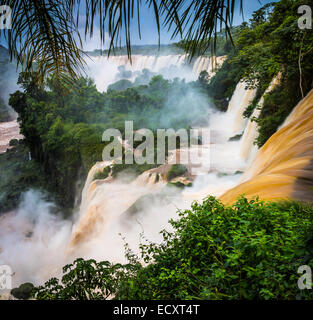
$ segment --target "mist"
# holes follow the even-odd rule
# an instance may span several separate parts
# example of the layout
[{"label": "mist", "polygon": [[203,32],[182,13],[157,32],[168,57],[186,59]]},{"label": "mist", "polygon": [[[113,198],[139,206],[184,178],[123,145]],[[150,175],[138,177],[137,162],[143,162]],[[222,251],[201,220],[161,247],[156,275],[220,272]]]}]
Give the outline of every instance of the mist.
[{"label": "mist", "polygon": [[[139,245],[141,241],[162,242],[162,237],[160,233],[162,229],[172,230],[169,219],[178,219],[178,210],[188,209],[193,201],[203,199],[209,195],[219,196],[239,182],[246,163],[239,156],[239,141],[228,141],[233,134],[229,128],[233,118],[229,115],[217,112],[205,94],[193,86],[185,86],[182,80],[181,85],[182,93],[175,90],[169,91],[162,110],[156,115],[149,114],[149,110],[142,110],[142,117],[151,120],[151,126],[157,121],[159,128],[174,127],[184,122],[188,121],[198,127],[204,127],[212,129],[212,139],[207,148],[210,152],[211,171],[197,176],[192,186],[183,190],[167,186],[167,181],[163,179],[156,183],[155,175],[148,171],[129,183],[131,177],[119,176],[114,180],[94,180],[94,175],[106,164],[98,163],[91,169],[85,183],[80,207],[69,220],[64,220],[61,213],[56,213],[56,208],[54,204],[45,200],[45,196],[37,190],[30,190],[24,194],[18,209],[0,216],[0,264],[9,264],[14,272],[13,283],[15,287],[24,282],[31,282],[36,285],[42,284],[51,277],[61,277],[62,267],[76,258],[103,260],[126,263],[124,244],[128,243],[130,247],[135,253],[139,253]],[[107,90],[108,86],[117,80],[126,79],[136,84],[151,80],[152,75],[161,73],[167,79],[165,69],[172,70],[177,69],[182,79],[195,81],[202,69],[207,70],[208,64],[199,62],[196,69],[182,63],[172,66],[169,61],[184,62],[183,57],[156,57],[141,56],[131,68],[123,57],[116,58],[117,64],[103,57],[96,57],[94,65],[88,64],[89,75],[94,79],[98,90]],[[138,203],[141,205],[133,213],[128,210]],[[151,71],[143,71],[150,63]],[[178,75],[173,72],[171,76],[173,80]]]},{"label": "mist", "polygon": [[[126,55],[112,55],[108,58],[106,55],[100,56],[91,56],[87,61],[87,67],[86,71],[89,76],[94,79],[98,90],[101,92],[106,91],[109,85],[117,80],[124,79],[134,82],[144,69],[146,69],[155,74],[161,75],[165,78],[171,80],[177,78],[184,79],[189,82],[197,80],[198,76],[201,71],[205,70],[211,75],[215,74],[212,65],[212,60],[207,57],[201,57],[195,58],[190,62],[188,57],[186,54],[166,53],[168,55],[153,55],[133,54],[131,63]],[[122,77],[118,68],[122,66],[124,71],[128,72],[128,77]],[[223,62],[226,57],[217,57],[217,65]]]},{"label": "mist", "polygon": [[61,215],[54,212],[54,204],[44,200],[44,194],[34,190],[30,190],[23,195],[21,203],[17,209],[0,216],[0,264],[5,264],[10,265],[14,273],[13,280],[13,286],[17,286],[24,282],[30,282],[38,284],[55,274],[60,274],[61,268],[66,260],[64,253],[64,244],[67,243],[71,233],[71,222],[63,219]]},{"label": "mist", "polygon": [[10,62],[9,57],[8,50],[0,45],[0,70],[2,77],[6,81],[0,81],[0,99],[2,99],[8,111],[11,118],[15,120],[17,116],[13,109],[9,106],[8,101],[9,103],[10,94],[14,93],[15,91],[19,89],[19,85],[17,85],[18,75],[18,71],[14,62]]}]

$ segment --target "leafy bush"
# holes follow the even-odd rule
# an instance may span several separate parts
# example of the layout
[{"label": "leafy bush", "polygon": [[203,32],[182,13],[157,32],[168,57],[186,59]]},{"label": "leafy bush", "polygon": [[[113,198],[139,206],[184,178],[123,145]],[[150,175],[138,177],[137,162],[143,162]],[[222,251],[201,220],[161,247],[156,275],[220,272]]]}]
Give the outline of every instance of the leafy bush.
[{"label": "leafy bush", "polygon": [[[214,197],[209,197],[201,204],[194,202],[190,210],[181,212],[178,221],[169,221],[173,227],[173,232],[162,231],[164,241],[160,245],[148,243],[141,244],[141,257],[137,257],[127,249],[126,254],[130,262],[124,266],[118,265],[114,266],[107,262],[97,263],[93,261],[77,260],[75,264],[64,268],[65,273],[60,283],[57,279],[50,280],[42,287],[37,288],[36,298],[41,299],[106,298],[109,294],[116,299],[278,299],[312,298],[312,291],[299,291],[297,284],[298,277],[297,268],[304,264],[313,265],[312,233],[313,229],[313,211],[312,207],[293,202],[284,203],[264,202],[256,200],[249,201],[242,197],[232,207],[224,205]],[[93,294],[95,288],[101,289],[96,298]],[[138,261],[144,261],[147,266],[142,266]],[[84,293],[88,291],[89,297]]]},{"label": "leafy bush", "polygon": [[97,263],[95,260],[90,260],[76,259],[73,264],[68,264],[62,269],[65,274],[62,279],[62,284],[59,284],[58,279],[53,278],[46,282],[45,287],[39,287],[35,289],[35,295],[38,300],[71,300],[75,299],[82,300],[100,300],[107,299],[116,292],[118,286],[122,282],[126,275],[131,275],[134,269],[136,271],[136,265],[132,266],[131,264],[128,265],[112,264],[106,261]]},{"label": "leafy bush", "polygon": [[19,142],[17,139],[12,139],[11,141],[10,139],[9,146],[17,146]]},{"label": "leafy bush", "polygon": [[130,175],[134,177],[136,177],[147,171],[156,167],[158,165],[154,164],[142,164],[142,165],[134,163],[135,164],[114,164],[112,167],[112,177],[116,178],[120,174]]},{"label": "leafy bush", "polygon": [[109,166],[108,166],[103,169],[103,170],[98,172],[94,175],[94,179],[92,180],[103,180],[107,178],[108,177],[111,170]]},{"label": "leafy bush", "polygon": [[179,164],[173,164],[168,172],[166,177],[168,181],[169,181],[177,177],[184,175],[187,171],[187,170],[186,166]]},{"label": "leafy bush", "polygon": [[25,300],[31,298],[33,289],[34,289],[34,285],[31,283],[23,283],[25,284],[21,284],[18,288],[15,288],[11,290],[11,294],[16,298]]}]

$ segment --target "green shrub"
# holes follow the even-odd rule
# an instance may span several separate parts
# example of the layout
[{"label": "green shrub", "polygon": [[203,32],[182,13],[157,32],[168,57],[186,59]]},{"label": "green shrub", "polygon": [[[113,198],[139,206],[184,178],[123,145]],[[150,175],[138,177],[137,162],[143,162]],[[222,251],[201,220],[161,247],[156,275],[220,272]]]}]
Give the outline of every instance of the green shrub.
[{"label": "green shrub", "polygon": [[168,181],[169,181],[177,177],[184,175],[187,171],[187,170],[186,166],[179,164],[173,164],[168,172],[166,177]]},{"label": "green shrub", "polygon": [[11,141],[10,139],[9,146],[17,146],[19,142],[17,139],[12,139]]},{"label": "green shrub", "polygon": [[[283,299],[304,299],[313,298],[312,290],[300,291],[296,283],[300,276],[297,272],[299,266],[306,264],[313,267],[313,249],[312,245],[313,217],[313,208],[293,202],[287,203],[261,202],[240,198],[232,207],[224,205],[214,197],[210,197],[201,204],[195,202],[190,210],[180,212],[180,218],[176,221],[170,220],[174,232],[162,231],[164,241],[159,245],[148,243],[141,244],[141,257],[137,257],[127,249],[126,254],[130,262],[126,266],[117,265],[118,272],[113,270],[113,265],[107,262],[98,263],[99,268],[104,264],[110,267],[110,272],[104,273],[94,272],[89,266],[93,261],[80,262],[79,269],[76,263],[64,269],[65,274],[60,284],[56,279],[37,289],[37,299],[68,299],[77,297],[76,292],[84,292],[85,288],[90,289],[90,285],[97,283],[103,284],[102,291],[109,290],[118,299]],[[142,266],[138,261],[144,261],[147,266]]]},{"label": "green shrub", "polygon": [[17,288],[12,289],[11,292],[11,293],[15,298],[25,300],[31,298],[33,289],[34,289],[34,285],[31,283],[25,283],[23,284],[22,284]]},{"label": "green shrub", "polygon": [[136,177],[145,172],[156,167],[158,165],[152,164],[142,164],[142,165],[134,163],[135,164],[128,164],[122,163],[124,164],[114,164],[112,167],[112,177],[116,178],[119,174],[132,175],[135,177]]},{"label": "green shrub", "polygon": [[202,205],[194,202],[192,209],[180,213],[180,220],[171,222],[175,230],[174,233],[163,232],[164,242],[161,246],[149,245],[141,247],[146,261],[154,261],[145,268],[141,269],[137,275],[130,297],[122,287],[120,298],[143,299],[189,299],[193,298],[212,299],[295,299],[299,292],[297,285],[298,277],[297,270],[300,265],[313,263],[312,254],[312,248],[309,241],[312,237],[313,225],[312,221],[313,209],[296,203],[283,204],[267,202],[249,201],[244,198],[239,199],[233,207],[227,207],[211,196]]},{"label": "green shrub", "polygon": [[100,171],[95,174],[93,180],[103,180],[107,178],[108,177],[111,170],[109,166],[106,167],[102,170],[104,171]]}]

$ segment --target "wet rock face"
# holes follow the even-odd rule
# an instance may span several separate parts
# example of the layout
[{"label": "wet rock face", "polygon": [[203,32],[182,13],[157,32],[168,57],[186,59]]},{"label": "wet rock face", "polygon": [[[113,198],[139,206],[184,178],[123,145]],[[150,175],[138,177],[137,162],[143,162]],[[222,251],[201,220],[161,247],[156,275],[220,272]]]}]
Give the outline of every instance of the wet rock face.
[{"label": "wet rock face", "polygon": [[23,137],[20,133],[19,126],[16,120],[13,121],[0,123],[0,154],[6,152],[7,149],[11,148],[10,143],[11,140],[16,139],[22,139]]}]

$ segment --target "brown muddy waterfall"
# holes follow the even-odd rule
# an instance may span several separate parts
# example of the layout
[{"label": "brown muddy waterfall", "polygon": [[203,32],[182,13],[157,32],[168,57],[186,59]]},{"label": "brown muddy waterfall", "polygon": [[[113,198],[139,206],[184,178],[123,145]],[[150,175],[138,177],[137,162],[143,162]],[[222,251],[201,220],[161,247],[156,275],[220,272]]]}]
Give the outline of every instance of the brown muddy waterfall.
[{"label": "brown muddy waterfall", "polygon": [[[219,197],[224,203],[231,204],[243,193],[250,198],[258,196],[262,199],[294,199],[308,201],[313,199],[313,90],[308,94],[294,109],[283,125],[267,142],[259,151],[253,143],[257,133],[257,127],[252,117],[248,119],[243,118],[242,113],[255,97],[256,90],[246,90],[245,82],[239,82],[225,114],[212,109],[208,125],[211,131],[218,133],[218,138],[203,146],[210,161],[210,168],[205,174],[194,177],[179,177],[177,181],[187,183],[192,180],[193,186],[182,191],[167,191],[166,172],[169,164],[145,172],[130,183],[110,177],[103,180],[94,180],[95,174],[112,163],[97,162],[90,171],[83,190],[81,207],[74,215],[73,219],[65,221],[50,212],[50,204],[44,201],[39,194],[32,191],[27,192],[22,203],[16,210],[0,217],[0,259],[13,267],[15,273],[14,280],[16,286],[24,282],[41,284],[49,278],[61,275],[63,266],[78,257],[115,262],[125,262],[123,237],[135,252],[141,240],[140,235],[144,232],[146,238],[153,242],[161,241],[160,229],[171,229],[167,221],[171,218],[177,219],[177,209],[188,209],[194,200],[200,201],[209,195]],[[138,58],[133,66],[139,69],[148,65],[158,68],[167,64],[165,56],[155,61],[146,57]],[[146,199],[138,213],[132,216],[126,212],[140,198]],[[207,69],[211,61],[199,60],[193,65],[195,73]],[[107,60],[100,58],[95,63],[95,69],[102,74],[106,71]],[[280,81],[279,74],[273,81],[267,91],[271,91]],[[169,57],[178,64],[183,63],[184,57]],[[157,196],[162,190],[168,198],[164,201]],[[124,58],[116,58],[116,64],[124,64]],[[96,82],[98,87],[106,87],[106,83]],[[241,140],[229,139],[242,134]],[[265,97],[258,102],[261,109]],[[253,116],[260,112],[257,107]],[[182,149],[175,152],[181,153],[187,151]],[[35,215],[36,222],[32,223]],[[26,237],[31,233],[33,237]]]},{"label": "brown muddy waterfall", "polygon": [[304,201],[313,201],[313,98],[313,89],[294,109],[283,125],[266,143],[259,151],[251,166],[246,171],[243,177],[241,184],[225,193],[220,199],[226,203],[233,203],[239,195],[244,194],[250,198],[258,196],[262,199],[268,200],[287,199],[294,199]]}]

